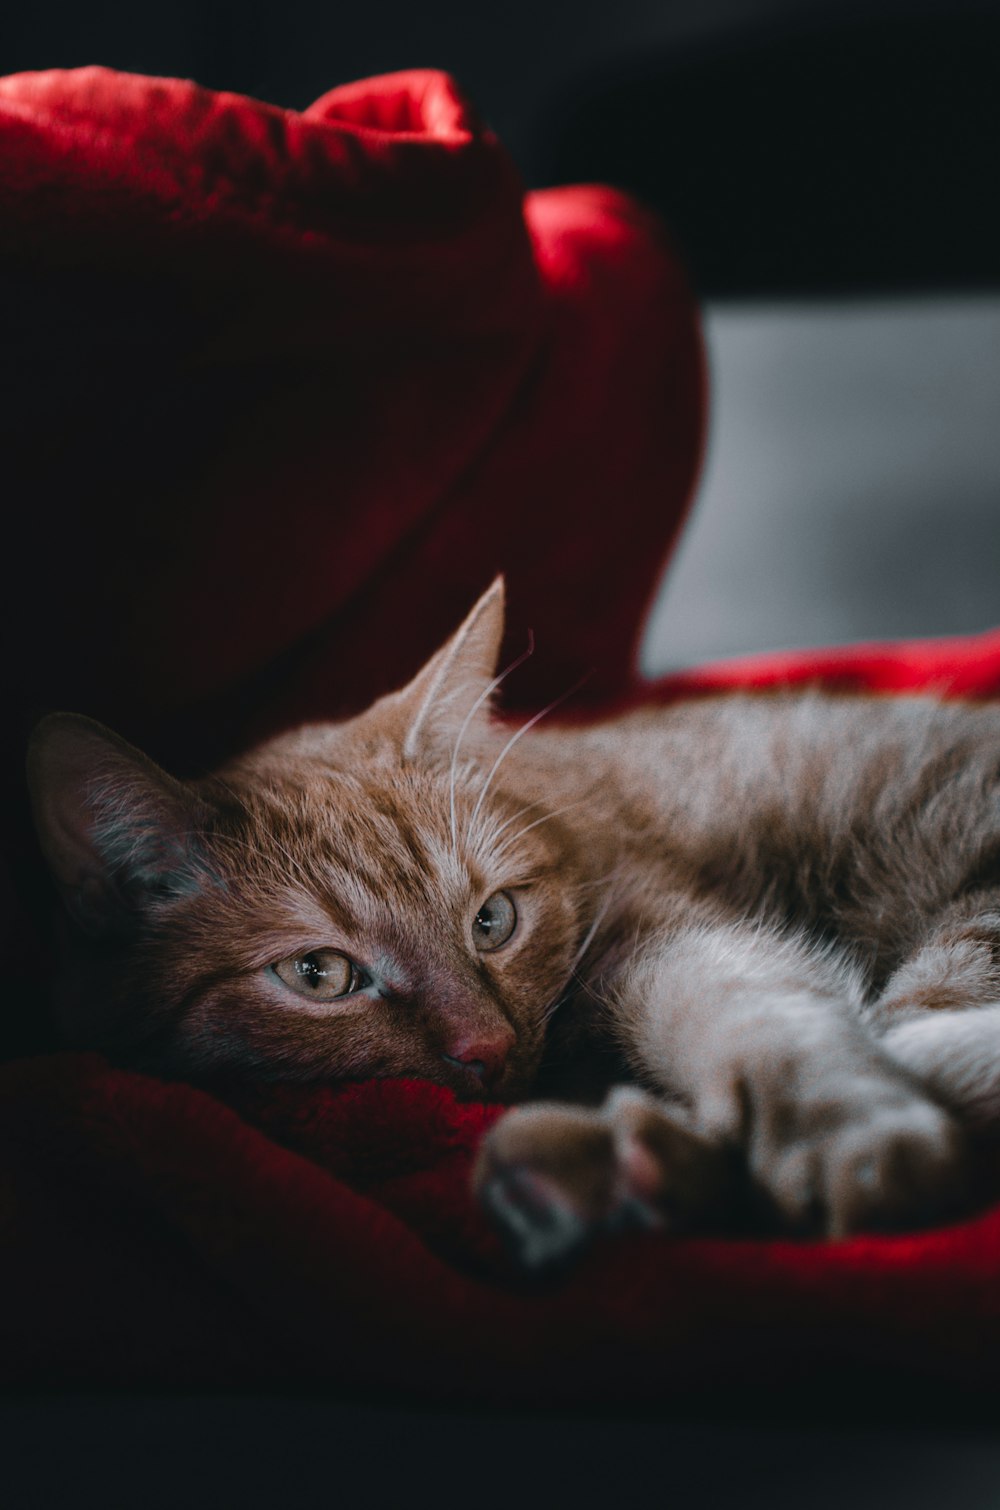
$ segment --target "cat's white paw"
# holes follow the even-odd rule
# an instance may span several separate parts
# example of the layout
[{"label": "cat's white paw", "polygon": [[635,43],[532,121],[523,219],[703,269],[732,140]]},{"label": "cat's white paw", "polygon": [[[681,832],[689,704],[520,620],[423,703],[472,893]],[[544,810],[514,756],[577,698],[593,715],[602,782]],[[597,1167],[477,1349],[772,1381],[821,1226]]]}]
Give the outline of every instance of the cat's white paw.
[{"label": "cat's white paw", "polygon": [[524,1269],[546,1269],[568,1260],[598,1234],[630,1228],[663,1228],[676,1231],[711,1225],[727,1207],[733,1170],[726,1151],[694,1134],[672,1112],[641,1091],[624,1088],[613,1092],[599,1111],[548,1102],[516,1108],[502,1117],[484,1140],[474,1177],[477,1193]]},{"label": "cat's white paw", "polygon": [[862,1231],[897,1230],[931,1224],[958,1210],[968,1194],[969,1158],[964,1136],[951,1117],[938,1106],[892,1083],[871,1082],[866,1097],[810,1098],[773,1108],[750,1133],[748,1155],[751,1175],[776,1208],[783,1227],[840,1239]]}]

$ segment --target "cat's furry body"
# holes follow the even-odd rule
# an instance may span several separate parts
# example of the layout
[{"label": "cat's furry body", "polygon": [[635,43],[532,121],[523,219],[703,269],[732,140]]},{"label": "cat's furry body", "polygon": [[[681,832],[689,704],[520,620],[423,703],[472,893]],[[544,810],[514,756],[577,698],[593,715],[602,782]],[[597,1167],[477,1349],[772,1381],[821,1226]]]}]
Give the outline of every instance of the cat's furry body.
[{"label": "cat's furry body", "polygon": [[[941,1215],[962,1199],[969,1128],[1000,1122],[1000,709],[905,699],[780,694],[709,697],[582,727],[505,727],[487,715],[504,618],[497,583],[413,684],[346,724],[314,726],[276,739],[203,782],[182,786],[89,722],[58,714],[41,727],[30,763],[41,842],[72,909],[97,941],[82,950],[61,1013],[71,1040],[107,1046],[138,1064],[189,1074],[230,1066],[252,1074],[301,1078],[403,1074],[431,1077],[464,1093],[522,1100],[565,1060],[614,1050],[631,1066],[634,1084],[596,1109],[540,1101],[511,1111],[496,1125],[480,1159],[479,1188],[529,1264],[560,1257],[593,1230],[627,1220],[678,1227],[714,1225],[742,1207],[763,1206],[788,1229],[845,1232]],[[306,999],[283,986],[289,961],[332,959],[352,986],[333,1000]]]}]

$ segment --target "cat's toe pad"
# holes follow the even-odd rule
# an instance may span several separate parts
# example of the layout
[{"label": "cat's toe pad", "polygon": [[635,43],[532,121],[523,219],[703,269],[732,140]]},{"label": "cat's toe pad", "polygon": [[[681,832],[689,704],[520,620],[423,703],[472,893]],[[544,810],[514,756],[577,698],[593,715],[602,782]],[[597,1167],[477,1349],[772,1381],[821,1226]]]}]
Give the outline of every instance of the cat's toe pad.
[{"label": "cat's toe pad", "polygon": [[496,1167],[480,1186],[481,1198],[522,1266],[532,1270],[547,1268],[559,1263],[583,1246],[589,1236],[591,1224],[574,1205],[570,1194],[555,1181],[525,1166]]},{"label": "cat's toe pad", "polygon": [[628,1226],[650,1227],[662,1224],[650,1197],[660,1180],[654,1158],[632,1138],[612,1127],[604,1111],[541,1104],[514,1110],[502,1118],[485,1141],[476,1174],[477,1193],[524,1268],[535,1269],[556,1265],[580,1250],[596,1233]]},{"label": "cat's toe pad", "polygon": [[842,1139],[828,1176],[830,1185],[829,1228],[832,1236],[847,1236],[856,1231],[907,1228],[947,1218],[962,1206],[967,1185],[967,1149],[959,1128],[934,1105],[917,1103],[878,1119]]},{"label": "cat's toe pad", "polygon": [[549,1267],[570,1258],[598,1233],[634,1229],[685,1229],[703,1213],[707,1194],[713,1190],[715,1152],[674,1121],[655,1100],[639,1091],[615,1091],[599,1111],[544,1103],[507,1112],[484,1141],[476,1173],[477,1193],[525,1269]]},{"label": "cat's toe pad", "polygon": [[961,1207],[966,1183],[966,1149],[958,1129],[938,1107],[915,1099],[899,1099],[884,1106],[867,1107],[841,1123],[774,1153],[764,1177],[787,1225],[799,1230],[841,1239],[862,1231],[890,1230],[924,1225],[946,1217]]}]

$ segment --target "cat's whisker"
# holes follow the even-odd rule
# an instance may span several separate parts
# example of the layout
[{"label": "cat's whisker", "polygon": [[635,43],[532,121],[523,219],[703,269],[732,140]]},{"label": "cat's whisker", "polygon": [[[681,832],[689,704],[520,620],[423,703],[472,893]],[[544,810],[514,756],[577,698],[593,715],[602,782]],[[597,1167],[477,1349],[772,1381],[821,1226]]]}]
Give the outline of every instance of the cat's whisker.
[{"label": "cat's whisker", "polygon": [[528,630],[528,647],[489,683],[476,699],[467,713],[457,735],[451,758],[449,781],[450,828],[453,849],[457,848],[457,828],[455,798],[455,782],[459,752],[465,735],[472,720],[476,714],[508,676],[522,665],[534,652],[534,631]]},{"label": "cat's whisker", "polygon": [[568,991],[562,993],[552,1002],[546,1007],[541,1016],[540,1022],[542,1026],[546,1026],[554,1016],[567,1002],[570,998],[572,993]]},{"label": "cat's whisker", "polygon": [[634,956],[639,944],[640,939],[642,935],[642,925],[641,921],[637,920],[633,934],[632,955]]},{"label": "cat's whisker", "polygon": [[583,892],[604,885],[610,881],[619,877],[622,872],[622,866],[618,865],[603,875],[587,881],[579,882],[573,887],[576,892]]},{"label": "cat's whisker", "polygon": [[609,885],[607,893],[571,963],[570,969],[571,973],[575,972],[594,939],[611,906],[613,895]]},{"label": "cat's whisker", "polygon": [[[637,1211],[649,1190],[645,1124],[656,1164],[661,1136],[693,1161],[669,1193],[690,1224],[725,1216],[750,1167],[763,1192],[797,1231],[832,1235],[957,1215],[954,1197],[976,1180],[963,1123],[1000,1125],[998,713],[977,705],[796,693],[686,700],[605,719],[596,729],[551,728],[507,756],[564,697],[517,724],[481,733],[489,697],[525,654],[487,684],[503,637],[499,582],[402,700],[398,695],[358,719],[282,735],[219,776],[178,783],[99,724],[55,713],[35,731],[27,765],[43,853],[77,923],[100,944],[100,971],[72,983],[72,1040],[174,1078],[207,1070],[308,1081],[428,1073],[490,1088],[505,1074],[511,1096],[526,1094],[564,1050],[598,1057],[609,1039],[655,1100],[639,1107],[615,1097],[597,1114],[617,1139]],[[543,1259],[586,1233],[552,1216],[544,1178],[554,1148],[562,1167],[577,1166],[576,1134],[563,1116],[515,1126],[515,1145],[491,1145],[502,1202],[542,1235]],[[579,1146],[579,1173],[570,1177],[570,1203],[608,1166],[607,1138],[587,1161],[593,1123]],[[572,1041],[543,1056],[545,1026],[563,1009]],[[570,812],[557,857],[530,832]],[[665,1086],[699,1136],[693,1145],[662,1098]],[[420,701],[401,746],[400,710]],[[508,1181],[509,1169],[528,1170],[529,1185]],[[737,1180],[718,1179],[734,1152]],[[515,948],[490,958],[525,923]],[[428,719],[443,744],[419,736]]]},{"label": "cat's whisker", "polygon": [[613,1012],[614,1008],[612,1003],[608,998],[603,996],[574,969],[571,977],[584,992],[598,1005],[606,1011]]},{"label": "cat's whisker", "polygon": [[542,805],[538,799],[527,804],[519,809],[502,823],[497,826],[492,837],[495,842],[512,823],[529,811]]},{"label": "cat's whisker", "polygon": [[486,777],[469,822],[468,828],[471,832],[492,783],[502,763],[517,742],[551,712],[574,694],[587,679],[585,676],[564,693],[526,721],[511,737],[505,744]]},{"label": "cat's whisker", "polygon": [[502,858],[529,832],[542,824],[558,817],[582,805],[586,799],[579,799],[551,812],[544,814],[509,838],[505,843],[497,848],[495,852],[496,858]]}]

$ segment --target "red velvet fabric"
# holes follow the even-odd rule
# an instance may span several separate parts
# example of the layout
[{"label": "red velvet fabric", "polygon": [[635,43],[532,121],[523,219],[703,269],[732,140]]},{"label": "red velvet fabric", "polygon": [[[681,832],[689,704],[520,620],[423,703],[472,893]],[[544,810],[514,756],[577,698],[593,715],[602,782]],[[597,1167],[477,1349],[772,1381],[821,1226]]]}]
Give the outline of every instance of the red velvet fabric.
[{"label": "red velvet fabric", "polygon": [[[17,708],[82,707],[131,733],[203,753],[205,741],[231,744],[299,717],[336,714],[407,678],[446,635],[499,569],[509,578],[511,647],[520,652],[530,626],[543,650],[520,677],[525,701],[548,700],[588,673],[585,697],[598,701],[630,677],[637,619],[685,509],[702,444],[704,397],[698,320],[680,268],[656,222],[619,193],[591,186],[524,194],[509,157],[444,75],[418,71],[336,89],[301,114],[178,82],[89,70],[18,75],[0,82],[0,214],[4,311],[2,431],[6,476],[15,475],[23,570],[11,580],[1,689]],[[573,633],[555,580],[574,584]]]},{"label": "red velvet fabric", "polygon": [[[355,706],[409,674],[499,567],[512,585],[512,650],[535,628],[539,649],[520,681],[524,702],[546,700],[590,670],[589,698],[692,695],[713,686],[816,678],[893,690],[930,685],[967,695],[1000,694],[1000,638],[770,657],[695,672],[641,693],[632,677],[637,622],[685,508],[701,447],[703,400],[698,324],[679,269],[657,227],[626,198],[595,187],[523,195],[504,151],[442,75],[408,74],[337,89],[301,116],[183,84],[84,70],[0,81],[0,280],[6,320],[3,452],[29,542],[10,578],[1,676],[15,736],[34,711],[60,703],[99,715],[183,761],[222,751],[270,727]],[[1000,1337],[1000,1207],[942,1231],[838,1244],[669,1240],[650,1233],[600,1245],[559,1285],[528,1287],[513,1274],[467,1191],[473,1149],[496,1112],[416,1081],[305,1088],[169,1084],[112,1068],[97,1056],[45,1053],[0,1066],[0,1381],[6,1386],[267,1386],[392,1389],[413,1400],[453,1398],[566,1405],[678,1398],[699,1385],[821,1380],[833,1367],[864,1365],[866,1378],[986,1384]],[[42,960],[19,926],[8,960],[9,1021],[35,1010]],[[19,885],[27,852],[22,811],[8,798],[4,823]]]},{"label": "red velvet fabric", "polygon": [[1000,1335],[1000,1206],[954,1227],[912,1235],[858,1238],[843,1244],[673,1239],[650,1233],[603,1243],[559,1282],[529,1288],[512,1274],[467,1190],[474,1147],[497,1108],[456,1104],[449,1092],[422,1082],[392,1081],[337,1087],[217,1087],[213,1093],[112,1070],[96,1056],[70,1055],[13,1063],[0,1071],[3,1154],[0,1215],[0,1380],[36,1386],[254,1386],[393,1391],[417,1402],[448,1400],[556,1406],[686,1400],[714,1385],[721,1391],[798,1382],[821,1394],[832,1373],[852,1369],[858,1394],[887,1383],[940,1392],[992,1384]]}]

